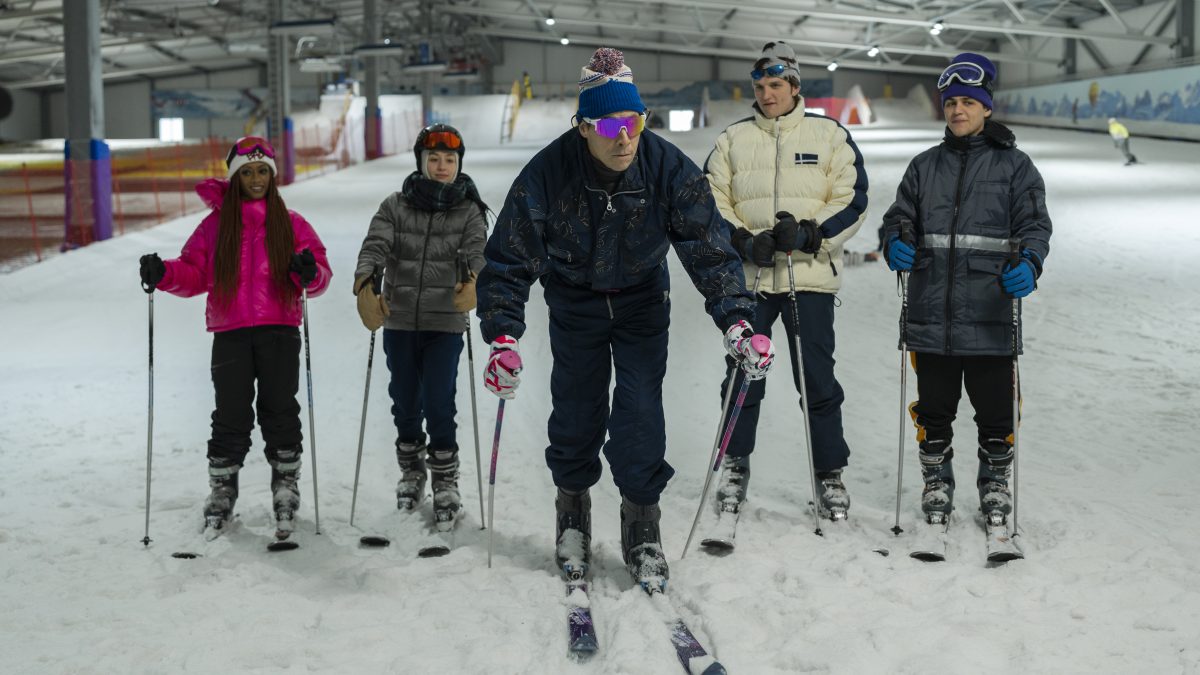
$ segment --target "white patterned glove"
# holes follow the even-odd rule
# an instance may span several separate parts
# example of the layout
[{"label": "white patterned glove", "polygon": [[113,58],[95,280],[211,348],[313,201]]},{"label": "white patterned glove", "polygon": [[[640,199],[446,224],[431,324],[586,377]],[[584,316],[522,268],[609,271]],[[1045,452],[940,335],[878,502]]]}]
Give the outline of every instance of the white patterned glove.
[{"label": "white patterned glove", "polygon": [[515,396],[515,391],[519,384],[519,374],[523,367],[522,361],[518,351],[517,340],[507,335],[501,335],[491,343],[491,350],[486,368],[484,372],[484,384],[487,389],[500,398],[512,400]]},{"label": "white patterned glove", "polygon": [[725,334],[725,345],[728,352],[739,364],[745,373],[746,378],[752,381],[765,378],[773,364],[775,352],[773,344],[767,335],[753,333],[753,329],[748,322],[741,320],[729,328]]}]

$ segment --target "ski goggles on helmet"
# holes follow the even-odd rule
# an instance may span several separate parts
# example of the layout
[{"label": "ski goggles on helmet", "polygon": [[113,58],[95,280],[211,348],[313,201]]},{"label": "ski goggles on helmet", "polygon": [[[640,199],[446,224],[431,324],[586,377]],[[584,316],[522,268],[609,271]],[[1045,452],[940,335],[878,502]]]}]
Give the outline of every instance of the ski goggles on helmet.
[{"label": "ski goggles on helmet", "polygon": [[462,145],[462,140],[459,135],[449,131],[434,131],[425,135],[421,144],[423,148],[428,149],[446,148],[452,150],[458,150]]},{"label": "ski goggles on helmet", "polygon": [[584,122],[592,125],[600,136],[612,139],[618,138],[623,128],[630,139],[636,137],[644,130],[647,113],[637,114],[638,115],[615,117],[608,117],[597,119],[583,118]]},{"label": "ski goggles on helmet", "polygon": [[268,141],[260,137],[250,136],[239,139],[236,143],[230,154],[230,160],[234,155],[245,156],[255,154],[256,152],[266,157],[273,159],[275,158],[275,151]]},{"label": "ski goggles on helmet", "polygon": [[763,68],[756,68],[751,71],[751,78],[756,81],[768,76],[773,77],[781,77],[790,67],[785,64],[780,63],[770,65]]},{"label": "ski goggles on helmet", "polygon": [[939,76],[937,84],[938,91],[945,91],[953,82],[957,81],[965,85],[981,87],[990,95],[993,87],[992,80],[986,72],[980,65],[970,62],[960,62],[949,65]]}]

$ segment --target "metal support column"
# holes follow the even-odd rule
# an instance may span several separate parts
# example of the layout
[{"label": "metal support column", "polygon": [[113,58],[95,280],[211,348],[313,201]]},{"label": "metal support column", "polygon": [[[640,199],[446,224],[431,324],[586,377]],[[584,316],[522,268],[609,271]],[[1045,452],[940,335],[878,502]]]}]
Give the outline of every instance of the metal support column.
[{"label": "metal support column", "polygon": [[1177,3],[1176,27],[1177,39],[1175,47],[1176,58],[1183,59],[1193,58],[1196,54],[1195,43],[1197,28],[1196,0],[1182,0]]},{"label": "metal support column", "polygon": [[[368,58],[364,60],[365,70],[363,81],[363,93],[366,99],[365,128],[365,144],[367,159],[374,159],[383,156],[383,133],[382,114],[379,105],[379,90],[380,80],[379,58]],[[364,24],[362,44],[378,44],[380,37],[380,32],[377,9],[377,0],[363,0]],[[394,144],[400,139],[393,139]]]},{"label": "metal support column", "polygon": [[[276,151],[277,181],[284,186],[295,181],[295,152],[293,126],[290,116],[290,81],[288,37],[283,35],[268,35],[266,39],[268,48],[268,136]],[[283,21],[283,0],[270,0],[268,4],[268,26]]]},{"label": "metal support column", "polygon": [[104,110],[101,55],[100,50],[100,0],[66,0],[63,4],[66,82],[65,91],[67,126],[64,169],[65,221],[64,249],[73,248],[112,237],[112,169],[109,148],[104,139]]}]

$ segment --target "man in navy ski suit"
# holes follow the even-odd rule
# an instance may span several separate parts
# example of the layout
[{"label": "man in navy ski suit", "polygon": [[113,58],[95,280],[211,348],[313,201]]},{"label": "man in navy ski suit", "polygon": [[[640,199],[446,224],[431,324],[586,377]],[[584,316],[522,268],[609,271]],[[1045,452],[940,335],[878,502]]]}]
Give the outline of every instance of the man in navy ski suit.
[{"label": "man in navy ski suit", "polygon": [[[484,385],[499,396],[511,398],[519,381],[516,368],[507,367],[525,330],[524,309],[532,282],[543,283],[553,360],[547,461],[557,488],[557,558],[567,576],[583,577],[590,558],[590,488],[601,478],[601,446],[622,496],[622,544],[626,562],[635,578],[647,586],[666,583],[667,568],[659,533],[659,496],[674,472],[666,460],[662,385],[666,370],[670,300],[666,252],[672,245],[719,328],[726,331],[726,346],[753,379],[764,376],[774,356],[751,348],[753,300],[745,285],[740,261],[729,241],[729,227],[717,209],[704,173],[678,149],[644,128],[646,111],[619,50],[600,48],[583,71],[577,125],[539,152],[524,168],[512,186],[484,252],[486,263],[476,284],[482,337],[493,346]],[[615,366],[616,385],[610,410],[608,390]]]}]

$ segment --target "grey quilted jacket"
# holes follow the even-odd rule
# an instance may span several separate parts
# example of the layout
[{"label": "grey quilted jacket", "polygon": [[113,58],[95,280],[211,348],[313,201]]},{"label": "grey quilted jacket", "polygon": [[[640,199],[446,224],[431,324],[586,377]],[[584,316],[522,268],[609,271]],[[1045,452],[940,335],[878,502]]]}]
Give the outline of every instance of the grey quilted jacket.
[{"label": "grey quilted jacket", "polygon": [[467,315],[455,311],[453,304],[454,287],[458,280],[457,253],[460,249],[465,253],[470,270],[477,274],[484,265],[483,249],[486,238],[486,220],[478,205],[467,199],[445,211],[427,211],[414,208],[399,191],[384,199],[372,220],[360,251],[355,274],[355,279],[371,274],[376,267],[384,271],[383,292],[391,312],[383,326],[390,329],[416,331],[465,332]]}]

